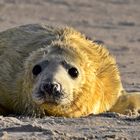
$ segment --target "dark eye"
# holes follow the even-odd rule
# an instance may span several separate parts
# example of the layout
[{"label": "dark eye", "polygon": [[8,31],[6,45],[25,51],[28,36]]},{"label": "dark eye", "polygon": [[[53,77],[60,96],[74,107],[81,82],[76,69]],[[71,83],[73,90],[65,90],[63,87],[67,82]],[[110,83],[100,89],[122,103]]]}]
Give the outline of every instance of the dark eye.
[{"label": "dark eye", "polygon": [[32,70],[33,75],[37,76],[42,70],[41,66],[39,65],[35,65]]},{"label": "dark eye", "polygon": [[79,74],[78,70],[74,67],[70,68],[68,71],[69,75],[73,78],[77,78]]}]

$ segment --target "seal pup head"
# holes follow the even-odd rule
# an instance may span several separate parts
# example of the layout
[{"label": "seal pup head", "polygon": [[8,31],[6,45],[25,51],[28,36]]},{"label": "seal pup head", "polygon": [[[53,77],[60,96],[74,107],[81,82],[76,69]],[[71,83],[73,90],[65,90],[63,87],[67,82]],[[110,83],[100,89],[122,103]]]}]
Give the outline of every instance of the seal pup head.
[{"label": "seal pup head", "polygon": [[85,59],[88,59],[85,53],[81,54],[81,52],[77,47],[76,49],[69,44],[63,43],[59,41],[55,41],[57,42],[54,42],[50,45],[45,47],[45,48],[37,50],[38,51],[33,52],[29,58],[26,70],[27,70],[26,74],[28,85],[26,89],[30,86],[31,97],[33,101],[38,106],[46,113],[46,112],[51,115],[60,116],[69,116],[69,112],[72,112],[73,108],[72,106],[74,106],[78,109],[77,105],[73,102],[78,98],[79,91],[81,91],[83,86],[85,82],[85,78],[87,81],[88,79],[85,75],[89,75],[89,79],[93,79],[90,76],[90,75],[86,73],[85,68],[89,69],[88,68],[88,61]]},{"label": "seal pup head", "polygon": [[32,52],[25,64],[25,74],[23,87],[28,95],[31,102],[35,103],[45,114],[50,115],[56,116],[75,117],[86,116],[92,113],[97,114],[109,110],[116,101],[120,94],[121,87],[121,83],[119,74],[115,59],[111,56],[107,49],[102,46],[95,43],[87,39],[78,32],[68,28],[66,28],[59,31],[60,35],[60,41],[54,41],[49,45],[47,45],[43,48]]},{"label": "seal pup head", "polygon": [[32,73],[34,80],[33,94],[32,95],[33,99],[36,103],[40,105],[44,104],[61,105],[66,105],[72,102],[73,100],[73,92],[74,88],[78,88],[82,83],[81,81],[83,81],[82,76],[83,71],[80,68],[78,61],[80,62],[80,60],[77,56],[74,51],[69,48],[64,47],[64,44],[60,43],[56,43],[58,44],[54,44],[48,48],[47,47],[47,52],[44,48],[43,57],[33,66],[32,71]]}]

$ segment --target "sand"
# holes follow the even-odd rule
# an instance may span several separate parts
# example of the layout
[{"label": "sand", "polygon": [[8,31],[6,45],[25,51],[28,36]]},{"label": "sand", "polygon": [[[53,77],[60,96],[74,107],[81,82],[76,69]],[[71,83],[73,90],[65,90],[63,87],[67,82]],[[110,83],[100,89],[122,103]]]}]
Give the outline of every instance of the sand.
[{"label": "sand", "polygon": [[[128,91],[140,91],[140,20],[140,0],[71,0],[5,0],[0,0],[0,31],[6,30],[6,29],[20,25],[34,23],[45,23],[51,25],[65,26],[66,25],[71,26],[86,34],[87,36],[104,44],[116,58],[120,71],[124,88]],[[33,118],[17,116],[12,117],[10,116],[6,117],[0,116],[0,139],[69,139],[81,139],[79,140],[88,139],[135,139],[140,138],[140,116],[132,116],[130,117],[112,113],[108,113],[97,116],[92,115],[84,118],[73,119],[65,118],[48,117],[42,118]]]}]

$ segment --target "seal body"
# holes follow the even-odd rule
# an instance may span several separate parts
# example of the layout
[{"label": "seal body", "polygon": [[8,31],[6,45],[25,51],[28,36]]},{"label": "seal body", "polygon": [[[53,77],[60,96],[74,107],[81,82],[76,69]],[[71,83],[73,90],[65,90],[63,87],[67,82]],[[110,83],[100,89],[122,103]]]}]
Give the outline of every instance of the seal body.
[{"label": "seal body", "polygon": [[[90,40],[86,39],[86,37],[72,28],[66,27],[59,28],[43,25],[32,24],[9,29],[0,33],[0,114],[5,115],[11,113],[23,115],[48,115],[70,117],[75,117],[86,116],[90,114],[96,114],[108,111],[117,111],[116,106],[118,107],[122,102],[118,102],[122,95],[124,96],[119,72],[114,58],[104,46],[97,44]],[[123,113],[123,111],[119,111],[117,112]]]}]

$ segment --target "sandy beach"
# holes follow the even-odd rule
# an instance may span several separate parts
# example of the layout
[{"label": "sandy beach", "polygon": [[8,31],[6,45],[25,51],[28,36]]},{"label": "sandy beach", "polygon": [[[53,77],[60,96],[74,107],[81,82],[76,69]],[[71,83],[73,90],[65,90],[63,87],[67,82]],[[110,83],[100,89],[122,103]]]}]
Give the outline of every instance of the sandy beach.
[{"label": "sandy beach", "polygon": [[[35,23],[41,23],[50,25],[61,26],[71,26],[75,28],[85,34],[92,39],[103,43],[110,51],[116,58],[117,63],[119,67],[123,85],[127,91],[140,91],[140,22],[140,0],[70,0],[69,1],[65,0],[0,0],[0,32],[10,28],[21,25]],[[41,139],[76,139],[80,140],[93,139],[103,139],[107,140],[114,139],[124,139],[122,140],[131,139],[140,139],[140,116],[127,116],[111,113],[107,113],[95,116],[92,115],[87,117],[74,119],[57,117],[34,118],[14,116],[8,116],[6,117],[0,116],[0,138],[5,140],[10,139],[30,139],[34,140]]]}]

